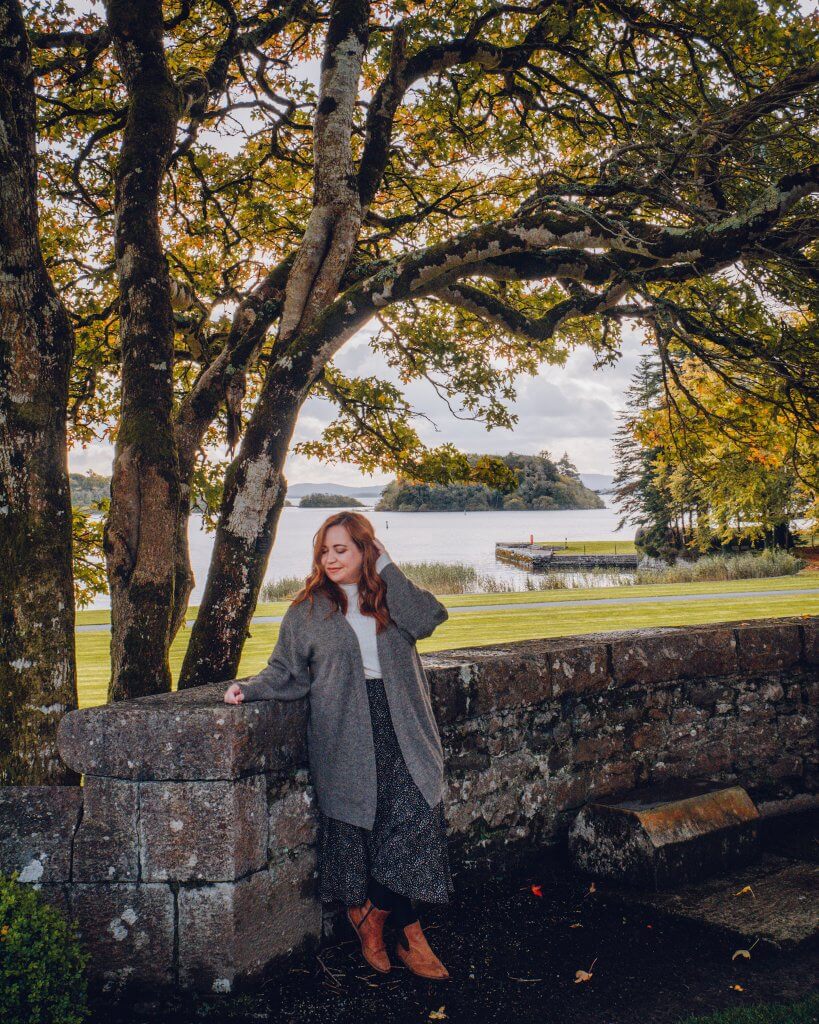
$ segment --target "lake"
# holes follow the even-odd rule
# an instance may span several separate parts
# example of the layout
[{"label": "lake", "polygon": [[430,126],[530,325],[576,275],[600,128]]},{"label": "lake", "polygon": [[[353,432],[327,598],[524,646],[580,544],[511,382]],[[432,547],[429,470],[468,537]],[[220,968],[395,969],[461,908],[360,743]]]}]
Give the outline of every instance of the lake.
[{"label": "lake", "polygon": [[[462,562],[473,566],[480,572],[515,583],[521,590],[528,573],[495,560],[494,549],[497,541],[527,541],[532,533],[536,540],[634,540],[634,526],[616,532],[619,514],[615,508],[557,511],[434,512],[422,513],[378,512],[370,508],[360,508],[361,512],[373,523],[377,535],[395,561]],[[336,510],[286,507],[282,512],[275,542],[265,577],[266,582],[290,576],[306,577],[310,569],[313,537],[322,522]],[[191,560],[196,582],[189,602],[194,605],[200,603],[209,564],[214,535],[203,530],[201,516],[191,516],[189,531]],[[89,607],[110,608],[110,599],[103,594]]]}]

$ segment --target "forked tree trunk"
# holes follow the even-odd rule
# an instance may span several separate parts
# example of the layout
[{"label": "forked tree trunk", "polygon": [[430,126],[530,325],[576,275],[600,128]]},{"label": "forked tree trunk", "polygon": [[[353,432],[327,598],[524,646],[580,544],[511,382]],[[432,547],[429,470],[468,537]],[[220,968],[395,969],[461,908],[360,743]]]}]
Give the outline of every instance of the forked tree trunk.
[{"label": "forked tree trunk", "polygon": [[236,458],[226,473],[223,501],[206,585],[198,616],[193,626],[178,684],[179,689],[234,678],[273,544],[286,492],[283,468],[304,394],[282,380],[280,387],[267,389],[255,409]]},{"label": "forked tree trunk", "polygon": [[324,307],[335,299],[360,231],[363,213],[351,148],[354,111],[362,65],[368,42],[368,0],[333,0],[326,34],[314,134],[314,204],[298,253],[289,273],[275,350],[283,353],[271,363],[262,396],[253,412],[240,450],[226,477],[223,503],[206,586],[179,680],[179,688],[234,678],[271,550],[286,492],[283,469],[299,410],[317,373],[315,365],[299,379],[287,378],[294,361],[285,350],[297,342],[300,331],[315,322]]},{"label": "forked tree trunk", "polygon": [[18,0],[0,0],[0,785],[78,783],[78,775],[61,763],[56,747],[56,728],[65,712],[77,707],[70,491],[67,468],[66,419],[69,375],[74,345],[71,323],[54,289],[40,250],[37,199],[35,102],[28,40]]},{"label": "forked tree trunk", "polygon": [[159,228],[159,190],[175,138],[179,94],[168,70],[163,47],[163,13],[161,0],[133,4],[125,0],[107,0],[108,21],[116,54],[128,90],[129,106],[117,171],[115,253],[119,280],[122,363],[122,399],[113,470],[110,513],[103,533],[111,597],[111,701],[166,691],[172,687],[169,660],[180,494],[178,460],[172,417],[173,325],[169,276]]}]

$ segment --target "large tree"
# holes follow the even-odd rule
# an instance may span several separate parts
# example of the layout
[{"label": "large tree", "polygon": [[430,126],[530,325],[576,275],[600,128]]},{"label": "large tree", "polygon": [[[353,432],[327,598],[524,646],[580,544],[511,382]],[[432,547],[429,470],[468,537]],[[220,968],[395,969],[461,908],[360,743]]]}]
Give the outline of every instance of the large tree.
[{"label": "large tree", "polygon": [[524,4],[316,2],[109,3],[104,23],[93,13],[70,17],[59,0],[31,6],[28,30],[38,55],[42,133],[53,142],[44,163],[51,265],[70,301],[78,338],[71,409],[72,437],[88,439],[112,416],[119,434],[107,540],[113,615],[113,699],[168,686],[167,647],[183,618],[192,580],[184,537],[192,494],[213,490],[215,467],[202,457],[203,447],[226,437],[233,456],[223,475],[212,564],[179,685],[192,685],[234,676],[285,498],[283,468],[301,407],[310,394],[332,399],[340,413],[324,437],[299,449],[326,458],[347,457],[419,480],[470,479],[470,466],[451,446],[423,448],[400,390],[380,380],[344,377],[332,358],[353,334],[375,317],[381,325],[373,343],[405,381],[426,376],[448,402],[459,399],[469,414],[507,427],[515,375],[563,360],[574,345],[590,345],[601,363],[618,358],[620,323],[629,318],[648,326],[664,361],[675,345],[707,353],[730,378],[751,353],[775,372],[802,415],[815,396],[816,339],[807,328],[781,332],[781,309],[816,309],[818,26],[793,3],[724,2],[631,4],[608,0]]},{"label": "large tree", "polygon": [[0,784],[38,784],[79,781],[59,759],[55,739],[60,717],[78,704],[74,650],[74,597],[72,579],[72,521],[66,453],[66,413],[74,337],[68,315],[52,283],[40,247],[37,198],[36,122],[30,48],[18,0],[0,0]]}]

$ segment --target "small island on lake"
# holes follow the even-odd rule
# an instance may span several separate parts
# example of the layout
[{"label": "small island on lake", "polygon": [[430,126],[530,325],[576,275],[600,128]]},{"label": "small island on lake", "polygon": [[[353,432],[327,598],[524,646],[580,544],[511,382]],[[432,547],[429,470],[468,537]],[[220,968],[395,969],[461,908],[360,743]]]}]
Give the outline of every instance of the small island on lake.
[{"label": "small island on lake", "polygon": [[[413,483],[398,478],[387,485],[375,507],[375,511],[421,512],[428,511],[485,511],[598,509],[607,507],[599,494],[584,485],[576,468],[565,453],[557,464],[544,452],[538,455],[509,454],[498,457],[517,474],[518,487],[509,494],[480,483],[450,484],[446,485]],[[482,457],[477,454],[468,454],[467,459],[472,463]]]},{"label": "small island on lake", "polygon": [[298,507],[303,508],[360,508],[367,507],[361,502],[352,496],[339,494],[327,493],[312,493],[302,497]]}]

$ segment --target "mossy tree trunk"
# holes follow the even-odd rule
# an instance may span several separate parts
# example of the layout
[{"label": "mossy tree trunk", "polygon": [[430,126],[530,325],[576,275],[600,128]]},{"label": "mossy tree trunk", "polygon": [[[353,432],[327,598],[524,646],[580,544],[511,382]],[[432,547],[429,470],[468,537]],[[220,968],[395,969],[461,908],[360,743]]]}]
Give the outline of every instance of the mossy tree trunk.
[{"label": "mossy tree trunk", "polygon": [[71,504],[67,466],[66,421],[69,375],[74,346],[71,324],[45,266],[39,242],[35,106],[29,42],[18,0],[0,0],[0,784],[31,784],[78,783],[78,776],[60,761],[56,747],[56,728],[65,712],[77,707],[72,566]]},{"label": "mossy tree trunk", "polygon": [[[285,354],[270,365],[263,394],[253,414],[239,452],[226,477],[222,507],[206,586],[180,676],[180,688],[231,678],[235,675],[272,546],[286,491],[283,468],[299,410],[318,371],[330,357],[298,366]],[[286,283],[276,346],[285,351],[336,297],[362,226],[363,207],[354,165],[351,142],[360,75],[368,41],[369,3],[365,0],[333,0],[326,35],[313,137],[313,208]]]},{"label": "mossy tree trunk", "polygon": [[239,453],[226,474],[224,493],[209,572],[199,612],[192,630],[178,684],[180,689],[230,678],[235,676],[274,540],[286,492],[283,468],[304,394],[297,386],[282,380],[278,388],[266,388],[244,435]]},{"label": "mossy tree trunk", "polygon": [[119,283],[122,378],[122,397],[111,488],[111,503],[104,539],[111,596],[111,677],[109,701],[171,690],[168,652],[170,643],[180,499],[179,467],[172,415],[173,389],[173,321],[169,274],[159,228],[159,192],[175,139],[180,95],[167,67],[163,43],[163,14],[161,0],[107,0],[107,21],[128,94],[128,112],[117,170],[115,252]]},{"label": "mossy tree trunk", "polygon": [[[264,392],[251,419],[238,456],[228,470],[214,548],[200,610],[192,630],[179,680],[179,687],[193,686],[235,676],[285,500],[287,486],[283,471],[298,414],[319,365],[298,369],[285,354],[270,366]],[[351,148],[353,118],[363,57],[368,45],[370,5],[366,0],[337,0],[332,5],[321,72],[313,136],[313,207],[289,276],[275,345],[285,350],[337,295],[360,230],[362,209]]]}]

